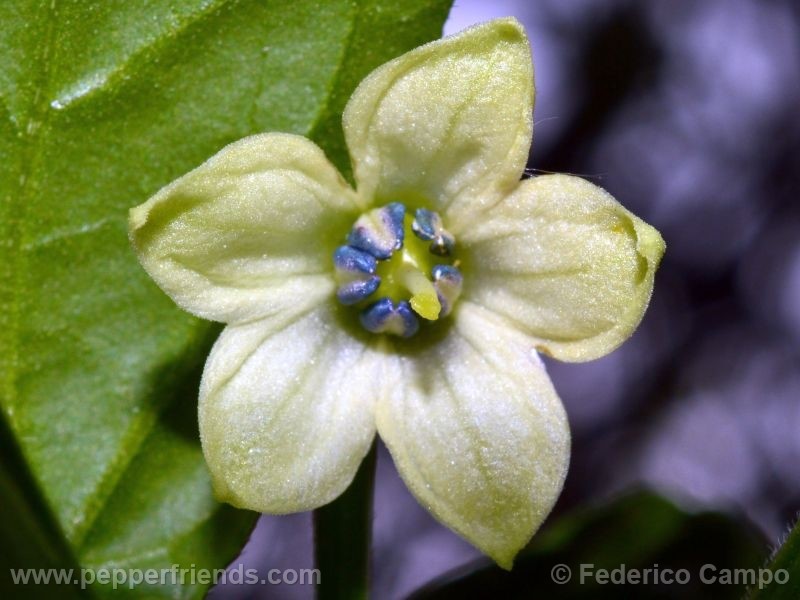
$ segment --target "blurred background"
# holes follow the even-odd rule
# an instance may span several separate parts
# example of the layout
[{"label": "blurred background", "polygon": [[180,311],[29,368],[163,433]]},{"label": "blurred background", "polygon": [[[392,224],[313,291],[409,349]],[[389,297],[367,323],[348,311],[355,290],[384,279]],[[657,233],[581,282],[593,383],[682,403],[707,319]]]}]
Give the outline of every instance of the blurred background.
[{"label": "blurred background", "polygon": [[[567,408],[574,438],[571,470],[553,516],[638,488],[655,489],[688,510],[716,509],[749,521],[776,545],[800,508],[800,146],[800,4],[795,0],[674,0],[667,2],[612,0],[458,0],[453,8],[445,34],[494,17],[514,15],[526,26],[533,47],[537,92],[534,141],[529,167],[531,174],[554,171],[581,175],[609,190],[621,203],[661,231],[668,245],[649,310],[636,336],[611,355],[592,363],[569,365],[548,360],[548,369]],[[373,586],[375,598],[402,598],[427,581],[479,558],[478,552],[436,522],[416,502],[399,479],[385,448],[380,448],[375,504]],[[260,570],[313,568],[311,516],[303,514],[283,517],[263,517],[237,562]],[[312,598],[312,586],[228,586],[213,589],[211,598]]]}]

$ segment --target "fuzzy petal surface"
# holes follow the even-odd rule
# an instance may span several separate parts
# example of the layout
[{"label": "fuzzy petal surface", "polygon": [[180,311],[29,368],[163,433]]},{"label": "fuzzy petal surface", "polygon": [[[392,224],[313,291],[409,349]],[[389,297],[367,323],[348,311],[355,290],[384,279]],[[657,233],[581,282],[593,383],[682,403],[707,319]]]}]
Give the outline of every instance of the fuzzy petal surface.
[{"label": "fuzzy petal surface", "polygon": [[446,526],[450,527],[505,568],[510,568],[515,555],[529,540],[550,511],[561,490],[569,463],[570,437],[565,412],[531,340],[488,311],[470,303],[462,302],[452,317],[456,320],[445,337],[416,355],[398,357],[387,380],[392,391],[378,402],[376,413],[379,434],[387,444],[402,478],[421,504]]},{"label": "fuzzy petal surface", "polygon": [[424,45],[376,69],[356,89],[344,112],[343,123],[360,195],[383,201],[403,201],[412,206],[422,203],[444,215],[450,231],[457,235],[482,202],[489,203],[514,188],[523,171],[531,144],[533,99],[533,70],[529,45],[522,26],[513,18],[495,20],[468,29],[456,35]]},{"label": "fuzzy petal surface", "polygon": [[296,135],[271,133],[248,137],[229,145],[198,168],[165,187],[144,204],[130,210],[130,236],[142,264],[154,280],[182,308],[200,317],[225,322],[239,322],[252,319],[303,299],[317,300],[329,290],[332,252],[337,243],[336,234],[346,231],[359,209],[355,195],[315,144]]},{"label": "fuzzy petal surface", "polygon": [[631,335],[641,320],[651,297],[655,273],[666,246],[658,231],[628,211],[604,190],[583,179],[567,175],[545,175],[523,181],[515,192],[482,215],[481,219],[459,239],[465,249],[465,296],[500,315],[511,324],[537,339],[537,349],[556,358],[569,361],[585,361],[600,357],[613,350]]},{"label": "fuzzy petal surface", "polygon": [[328,302],[310,310],[285,311],[251,323],[228,326],[217,341],[206,363],[200,390],[199,419],[202,446],[218,499],[238,507],[274,514],[306,511],[330,502],[347,488],[375,435],[374,411],[381,366],[380,356],[337,326],[333,306]]}]

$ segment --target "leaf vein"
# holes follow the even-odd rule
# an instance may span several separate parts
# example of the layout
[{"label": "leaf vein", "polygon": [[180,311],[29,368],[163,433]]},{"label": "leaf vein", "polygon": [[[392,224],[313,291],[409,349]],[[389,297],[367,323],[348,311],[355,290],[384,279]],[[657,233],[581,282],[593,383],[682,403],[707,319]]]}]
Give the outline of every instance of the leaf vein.
[{"label": "leaf vein", "polygon": [[169,29],[133,51],[126,59],[120,62],[113,68],[94,72],[64,87],[48,105],[56,110],[61,111],[103,92],[113,93],[121,84],[129,84],[138,80],[142,72],[130,66],[138,62],[145,63],[153,62],[159,56],[181,41],[193,28],[217,16],[224,8],[239,0],[217,0],[209,2],[198,11],[173,28]]}]

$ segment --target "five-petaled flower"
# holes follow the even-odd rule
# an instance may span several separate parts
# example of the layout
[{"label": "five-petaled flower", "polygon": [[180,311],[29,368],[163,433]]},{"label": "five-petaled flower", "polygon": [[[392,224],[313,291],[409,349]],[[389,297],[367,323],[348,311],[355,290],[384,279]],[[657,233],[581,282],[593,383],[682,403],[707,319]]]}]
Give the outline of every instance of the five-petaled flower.
[{"label": "five-petaled flower", "polygon": [[632,333],[645,311],[664,244],[658,232],[622,207],[607,192],[576,176],[548,175],[521,180],[532,137],[533,74],[529,45],[521,26],[513,19],[499,19],[422,46],[378,68],[355,90],[342,117],[356,185],[352,190],[315,144],[296,135],[268,133],[237,141],[130,212],[130,235],[142,264],[163,290],[188,312],[227,324],[207,360],[200,390],[199,420],[203,449],[219,499],[268,514],[309,510],[335,499],[349,484],[378,431],[407,485],[420,502],[441,521],[507,568],[547,515],[560,492],[568,466],[570,435],[563,407],[535,350],[569,362],[589,360],[612,351]]}]

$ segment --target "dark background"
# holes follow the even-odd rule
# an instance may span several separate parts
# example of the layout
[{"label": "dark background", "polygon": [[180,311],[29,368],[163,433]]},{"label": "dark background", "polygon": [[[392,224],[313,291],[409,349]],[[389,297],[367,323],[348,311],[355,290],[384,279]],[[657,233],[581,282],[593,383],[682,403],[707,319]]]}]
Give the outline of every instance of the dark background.
[{"label": "dark background", "polygon": [[[533,47],[537,90],[534,143],[529,166],[531,173],[555,171],[581,175],[606,188],[625,206],[660,230],[668,244],[650,307],[637,334],[617,351],[593,363],[570,365],[548,360],[548,367],[567,409],[574,436],[571,468],[554,516],[641,486],[657,490],[689,510],[716,509],[750,522],[776,545],[800,508],[800,77],[800,4],[795,0],[553,0],[485,2],[457,1],[445,33],[497,16],[515,15],[526,27]],[[381,448],[375,501],[373,594],[378,598],[400,598],[436,576],[479,557],[478,552],[437,523],[412,498],[396,474],[387,453]],[[311,519],[306,515],[263,518],[240,560],[260,570],[312,568]],[[212,598],[311,598],[311,586],[228,586],[212,591]]]}]

